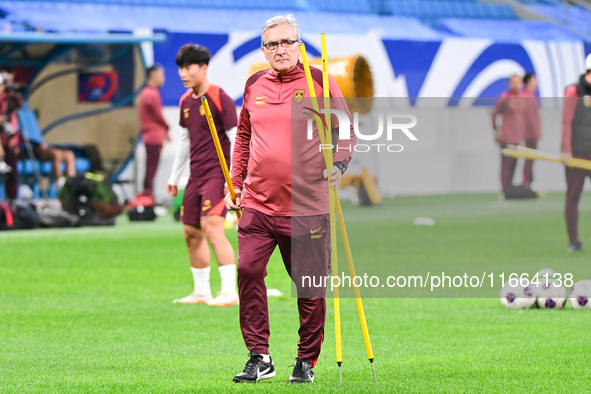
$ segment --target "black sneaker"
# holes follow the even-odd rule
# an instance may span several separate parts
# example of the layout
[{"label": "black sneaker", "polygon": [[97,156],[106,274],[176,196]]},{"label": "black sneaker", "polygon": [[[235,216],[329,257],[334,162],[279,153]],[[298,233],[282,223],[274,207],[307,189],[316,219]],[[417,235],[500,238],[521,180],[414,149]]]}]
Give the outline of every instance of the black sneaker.
[{"label": "black sneaker", "polygon": [[582,251],[582,246],[580,241],[579,240],[575,240],[571,242],[567,252],[570,253],[578,251]]},{"label": "black sneaker", "polygon": [[314,378],[314,372],[311,365],[307,362],[296,358],[296,362],[292,373],[288,381],[290,383],[300,383],[313,382]]},{"label": "black sneaker", "polygon": [[276,374],[272,360],[268,363],[263,361],[263,355],[251,351],[249,354],[250,359],[246,364],[244,370],[233,378],[233,381],[238,383],[242,382],[255,383],[259,380],[273,378]]}]

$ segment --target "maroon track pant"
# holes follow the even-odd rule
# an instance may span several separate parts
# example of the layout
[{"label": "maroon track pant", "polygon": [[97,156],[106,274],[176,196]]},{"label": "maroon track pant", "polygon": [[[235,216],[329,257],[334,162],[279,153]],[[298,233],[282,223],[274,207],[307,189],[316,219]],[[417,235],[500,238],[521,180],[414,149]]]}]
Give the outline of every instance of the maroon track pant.
[{"label": "maroon track pant", "polygon": [[152,144],[145,144],[146,152],[146,170],[144,182],[144,192],[148,192],[152,193],[153,189],[153,181],[158,167],[159,161],[162,145]]},{"label": "maroon track pant", "polygon": [[239,251],[237,268],[238,276],[238,288],[240,300],[240,322],[242,334],[247,348],[251,351],[268,355],[270,329],[265,280],[267,273],[266,266],[275,247],[279,247],[285,267],[298,291],[298,306],[300,326],[297,357],[314,365],[318,359],[323,339],[326,314],[325,288],[315,289],[305,289],[301,287],[301,278],[307,275],[328,275],[330,251],[330,227],[328,215],[322,215],[296,218],[269,216],[250,208],[245,208],[239,221],[238,238]]},{"label": "maroon track pant", "polygon": [[[582,193],[584,182],[586,177],[591,177],[591,171],[577,168],[565,167],[565,171],[567,187],[565,207],[565,216],[568,235],[571,242],[578,239],[578,205],[581,193]],[[591,160],[591,154],[582,155],[576,154],[572,157]]]},{"label": "maroon track pant", "polygon": [[[523,172],[523,187],[528,189],[533,181],[533,160],[525,160]],[[527,148],[536,149],[537,147],[537,140],[525,140],[525,145]]]},{"label": "maroon track pant", "polygon": [[0,134],[2,142],[3,147],[5,151],[5,162],[13,169],[10,173],[4,175],[6,197],[10,200],[15,200],[18,196],[18,188],[19,184],[18,179],[17,165],[19,156],[19,150],[18,146],[13,146],[13,143],[9,142],[11,138],[17,138],[13,136],[9,138],[5,133]]},{"label": "maroon track pant", "polygon": [[[512,157],[501,154],[501,180],[503,192],[505,192],[508,187],[512,186],[512,182],[517,164],[517,158]],[[525,160],[523,172],[523,187],[530,187],[533,180],[533,160]],[[533,140],[526,140],[525,143],[526,147],[536,149],[537,145],[537,141]],[[505,144],[501,144],[501,150],[508,146]]]},{"label": "maroon track pant", "polygon": [[[502,188],[503,192],[506,192],[508,188],[512,186],[512,181],[517,163],[517,159],[513,157],[506,156],[501,153],[501,178]],[[501,150],[507,148],[507,144],[501,144]]]}]

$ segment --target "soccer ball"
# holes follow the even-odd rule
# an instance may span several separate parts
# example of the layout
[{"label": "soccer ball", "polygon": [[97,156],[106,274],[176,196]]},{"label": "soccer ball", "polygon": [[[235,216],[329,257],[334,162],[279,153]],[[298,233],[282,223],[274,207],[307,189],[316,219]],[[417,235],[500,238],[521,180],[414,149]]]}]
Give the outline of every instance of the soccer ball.
[{"label": "soccer ball", "polygon": [[507,281],[501,290],[500,297],[501,302],[506,308],[515,309],[525,309],[530,308],[534,305],[536,301],[536,297],[531,287],[529,286],[511,286],[509,281]]},{"label": "soccer ball", "polygon": [[557,309],[562,309],[566,303],[567,293],[566,289],[557,281],[553,279],[549,279],[548,282],[545,278],[539,280],[539,282],[533,289],[537,297],[537,303],[540,308]]},{"label": "soccer ball", "polygon": [[591,300],[588,299],[591,298],[591,280],[582,280],[575,283],[572,287],[569,296],[571,306],[575,309],[591,309]]},{"label": "soccer ball", "polygon": [[544,278],[545,279],[547,273],[547,276],[549,279],[553,279],[554,274],[555,276],[555,271],[551,269],[545,268],[546,269],[541,269],[541,270],[537,272],[538,278],[540,279]]}]

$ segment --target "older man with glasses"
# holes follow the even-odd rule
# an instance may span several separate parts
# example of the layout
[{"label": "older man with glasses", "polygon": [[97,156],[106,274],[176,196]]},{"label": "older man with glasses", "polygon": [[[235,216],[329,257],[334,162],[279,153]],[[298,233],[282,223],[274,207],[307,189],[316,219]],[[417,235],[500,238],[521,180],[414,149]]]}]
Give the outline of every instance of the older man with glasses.
[{"label": "older man with glasses", "polygon": [[[243,209],[238,231],[238,279],[241,330],[250,357],[243,371],[234,377],[234,382],[253,382],[274,377],[276,372],[268,350],[270,331],[265,280],[267,263],[276,246],[280,249],[284,264],[298,291],[298,306],[300,326],[297,357],[289,382],[313,382],[315,367],[323,341],[326,312],[324,290],[306,293],[297,282],[299,275],[310,270],[328,276],[330,251],[330,234],[327,180],[335,189],[339,184],[350,160],[355,137],[352,132],[349,140],[344,139],[338,142],[338,149],[333,158],[335,164],[328,175],[324,175],[324,161],[318,150],[320,141],[316,129],[312,141],[306,139],[307,117],[299,112],[292,114],[292,103],[300,103],[310,95],[303,66],[299,60],[300,35],[296,20],[290,16],[277,16],[265,22],[261,37],[261,49],[271,68],[253,74],[246,83],[232,161],[232,182],[237,194],[236,202],[226,195],[226,203],[229,209]],[[349,113],[340,90],[331,77],[329,86],[334,108]],[[312,67],[312,75],[317,95],[322,96],[322,72]]]}]

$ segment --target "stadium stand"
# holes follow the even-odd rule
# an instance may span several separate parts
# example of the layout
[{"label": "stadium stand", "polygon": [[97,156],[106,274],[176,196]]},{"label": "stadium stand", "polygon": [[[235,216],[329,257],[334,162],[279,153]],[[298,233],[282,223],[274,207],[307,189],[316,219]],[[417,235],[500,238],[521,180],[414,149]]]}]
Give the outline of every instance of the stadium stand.
[{"label": "stadium stand", "polygon": [[538,4],[540,3],[528,5],[528,8],[564,26],[569,26],[576,31],[591,37],[591,16],[591,11],[582,7],[576,5],[566,6],[560,5]]},{"label": "stadium stand", "polygon": [[562,0],[519,0],[520,3],[529,4],[545,4],[558,5],[562,4]]},{"label": "stadium stand", "polygon": [[442,32],[446,31],[440,27],[441,19],[448,18],[462,18],[485,20],[513,20],[518,19],[511,6],[507,4],[493,3],[483,3],[471,0],[451,1],[404,0],[403,1],[389,0],[383,1],[380,9],[383,14],[390,15],[407,16],[417,18],[426,25]]},{"label": "stadium stand", "polygon": [[473,1],[401,1],[389,0],[383,2],[383,11],[388,14],[409,16],[421,19],[444,18],[449,18],[453,17],[458,18],[485,19],[518,19],[511,6],[507,4],[493,3],[484,3]]},{"label": "stadium stand", "polygon": [[440,27],[446,29],[450,32],[459,36],[477,38],[491,38],[498,42],[511,42],[531,39],[542,40],[565,41],[575,41],[581,39],[577,35],[559,27],[544,21],[493,20],[484,20],[462,19],[447,18],[440,21]]},{"label": "stadium stand", "polygon": [[348,13],[375,13],[375,10],[371,2],[367,0],[314,0],[316,1],[302,0],[293,1],[287,0],[278,0],[274,1],[271,8],[268,2],[261,0],[219,0],[215,1],[201,0],[95,0],[64,1],[45,0],[49,3],[79,3],[134,6],[150,7],[185,8],[203,8],[257,10],[265,10],[272,8],[276,10],[305,11],[314,11]]},{"label": "stadium stand", "polygon": [[345,1],[337,0],[317,0],[315,1],[309,1],[309,6],[306,10],[329,12],[345,13],[368,14],[377,12],[369,1],[343,0]]},{"label": "stadium stand", "polygon": [[[56,32],[129,31],[140,28],[150,28],[176,32],[228,33],[228,26],[237,31],[260,31],[260,20],[266,20],[269,14],[287,12],[283,10],[224,10],[208,8],[198,10],[199,23],[185,16],[196,12],[194,8],[170,7],[164,13],[161,7],[138,7],[123,5],[81,3],[5,1],[0,3],[0,7],[13,17],[44,30]],[[365,34],[369,31],[379,31],[384,37],[395,38],[440,39],[442,35],[414,18],[408,17],[382,16],[375,14],[350,14],[322,12],[298,12],[296,9],[295,14],[303,31],[316,26],[323,26],[325,33]]]},{"label": "stadium stand", "polygon": [[[176,32],[226,33],[229,25],[235,31],[246,31],[259,30],[258,21],[266,19],[270,13],[294,13],[304,31],[309,31],[310,27],[323,26],[326,33],[363,34],[373,30],[388,38],[406,38],[423,40],[440,39],[446,36],[475,37],[485,37],[508,41],[528,39],[576,40],[591,37],[591,12],[581,7],[575,6],[563,7],[558,0],[522,0],[523,5],[540,15],[539,21],[521,21],[510,3],[470,0],[342,0],[281,0],[274,2],[270,10],[268,3],[261,0],[104,0],[58,1],[54,0],[36,1],[13,0],[0,2],[0,29],[7,31],[22,31],[38,29],[57,32],[130,31],[141,28],[148,28]],[[185,15],[197,12],[199,24]]]}]

